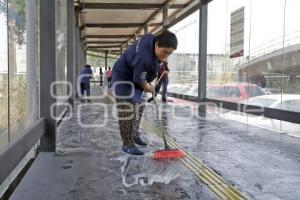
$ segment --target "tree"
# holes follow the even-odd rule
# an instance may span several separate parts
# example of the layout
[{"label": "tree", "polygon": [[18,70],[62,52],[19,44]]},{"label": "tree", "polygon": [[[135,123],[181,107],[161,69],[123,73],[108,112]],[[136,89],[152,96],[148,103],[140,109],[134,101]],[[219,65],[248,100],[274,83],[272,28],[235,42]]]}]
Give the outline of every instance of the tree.
[{"label": "tree", "polygon": [[25,44],[25,39],[24,37],[26,25],[26,9],[25,0],[9,0],[8,3],[8,10],[7,7],[7,1],[1,0],[0,1],[0,13],[4,13],[8,18],[9,23],[9,34],[11,33],[15,34],[16,37],[10,37],[15,40],[16,40],[16,43],[21,46],[21,45]]}]

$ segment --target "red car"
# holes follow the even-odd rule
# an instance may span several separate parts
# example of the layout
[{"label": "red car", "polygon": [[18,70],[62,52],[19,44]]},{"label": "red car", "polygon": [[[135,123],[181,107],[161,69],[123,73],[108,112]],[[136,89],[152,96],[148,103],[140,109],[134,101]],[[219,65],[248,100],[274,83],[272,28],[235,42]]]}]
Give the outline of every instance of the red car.
[{"label": "red car", "polygon": [[224,84],[208,84],[207,89],[207,98],[217,99],[226,101],[235,102],[239,102],[245,99],[257,96],[264,95],[265,95],[265,92],[258,86],[254,84],[248,83],[228,83]]},{"label": "red car", "polygon": [[[265,92],[258,86],[256,84],[246,83],[238,82],[240,83],[213,84],[208,84],[207,89],[207,98],[233,102],[240,102],[248,98],[254,97],[256,96],[265,95]],[[182,85],[177,85],[178,88],[171,88],[171,92],[176,93],[182,94],[189,95],[196,98],[198,94],[198,89],[197,85],[183,85],[180,87],[178,87]],[[194,106],[194,102],[187,101],[171,97],[167,97],[167,101],[176,105],[183,105]],[[190,89],[185,89],[188,88]]]}]

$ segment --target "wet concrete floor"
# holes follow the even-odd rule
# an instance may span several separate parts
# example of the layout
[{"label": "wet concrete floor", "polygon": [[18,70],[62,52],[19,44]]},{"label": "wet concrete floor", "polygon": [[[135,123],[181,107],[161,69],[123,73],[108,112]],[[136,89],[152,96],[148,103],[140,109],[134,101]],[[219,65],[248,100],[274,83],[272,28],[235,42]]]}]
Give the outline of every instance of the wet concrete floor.
[{"label": "wet concrete floor", "polygon": [[[151,152],[162,147],[161,141],[146,127],[142,128],[142,137],[148,142],[149,147],[140,149],[147,153],[144,157],[129,156],[120,151],[121,143],[117,120],[112,101],[106,97],[93,103],[76,103],[75,113],[71,116],[67,116],[58,128],[58,147],[56,153],[40,153],[33,165],[13,195],[11,199],[15,200],[26,199],[41,200],[80,199],[167,199],[219,199],[208,188],[205,184],[199,182],[193,174],[178,161],[166,161],[162,162],[152,161]],[[250,199],[290,199],[300,199],[300,140],[292,137],[267,130],[223,119],[214,114],[209,114],[205,117],[199,117],[195,111],[185,107],[160,104],[160,111],[165,130],[170,137],[230,183],[236,187]],[[145,109],[144,120],[158,128],[154,106],[150,103]]]}]

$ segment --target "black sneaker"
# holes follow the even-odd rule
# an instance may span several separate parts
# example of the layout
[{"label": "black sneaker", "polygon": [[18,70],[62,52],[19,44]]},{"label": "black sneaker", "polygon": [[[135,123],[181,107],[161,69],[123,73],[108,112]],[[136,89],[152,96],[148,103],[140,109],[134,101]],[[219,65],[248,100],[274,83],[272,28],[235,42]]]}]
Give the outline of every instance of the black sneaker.
[{"label": "black sneaker", "polygon": [[123,145],[122,150],[123,151],[129,154],[134,155],[144,155],[144,152],[140,151],[138,148],[133,145]]},{"label": "black sneaker", "polygon": [[142,140],[140,137],[134,137],[133,139],[135,143],[141,146],[147,146],[147,144],[143,141]]}]

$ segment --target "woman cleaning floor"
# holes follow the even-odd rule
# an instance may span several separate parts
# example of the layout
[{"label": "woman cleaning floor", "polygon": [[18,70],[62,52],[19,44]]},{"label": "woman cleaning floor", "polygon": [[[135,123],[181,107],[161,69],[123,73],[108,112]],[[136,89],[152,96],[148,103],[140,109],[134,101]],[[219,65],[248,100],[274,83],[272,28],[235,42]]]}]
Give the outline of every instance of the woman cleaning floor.
[{"label": "woman cleaning floor", "polygon": [[173,52],[177,47],[177,39],[175,34],[167,30],[156,36],[151,34],[147,34],[138,39],[134,44],[127,49],[117,61],[113,67],[112,80],[112,89],[116,99],[118,113],[120,133],[122,138],[123,144],[122,150],[127,153],[134,155],[142,155],[145,154],[134,145],[147,146],[147,144],[141,139],[138,131],[140,123],[140,120],[144,110],[144,105],[143,92],[155,93],[155,87],[149,84],[149,83],[153,81],[157,74],[160,68],[159,63],[173,53]]}]

